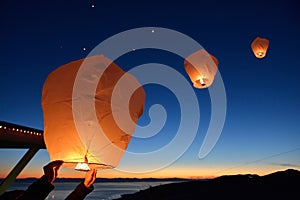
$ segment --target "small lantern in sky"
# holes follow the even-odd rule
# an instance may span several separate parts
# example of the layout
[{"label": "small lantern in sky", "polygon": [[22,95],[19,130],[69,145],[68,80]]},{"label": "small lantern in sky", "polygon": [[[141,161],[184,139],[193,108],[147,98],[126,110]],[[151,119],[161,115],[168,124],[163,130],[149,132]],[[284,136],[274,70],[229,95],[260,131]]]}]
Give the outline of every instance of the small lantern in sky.
[{"label": "small lantern in sky", "polygon": [[[102,55],[98,55],[71,62],[58,68],[48,75],[43,87],[42,96],[42,106],[44,118],[44,139],[51,161],[58,160],[64,160],[63,166],[85,171],[91,168],[112,168],[117,166],[125,151],[136,127],[136,123],[143,112],[145,99],[145,92],[135,77],[125,72],[118,66],[110,60]],[[74,98],[75,87],[75,83],[78,79],[80,69],[85,71],[80,80],[83,84],[78,88],[83,95]],[[88,92],[89,88],[95,84],[95,89],[93,95]],[[91,110],[86,110],[88,102],[92,102]],[[129,94],[125,88],[130,88],[134,88],[132,93]],[[122,127],[115,119],[116,117],[121,121]],[[117,83],[122,80],[122,84]]]},{"label": "small lantern in sky", "polygon": [[262,38],[258,37],[251,43],[251,47],[254,54],[257,58],[264,58],[266,55],[269,44],[269,40],[265,38]]},{"label": "small lantern in sky", "polygon": [[184,67],[192,82],[194,87],[199,89],[208,88],[213,82],[218,66],[218,60],[212,55],[207,52],[203,49],[200,49],[187,57],[184,62]]}]

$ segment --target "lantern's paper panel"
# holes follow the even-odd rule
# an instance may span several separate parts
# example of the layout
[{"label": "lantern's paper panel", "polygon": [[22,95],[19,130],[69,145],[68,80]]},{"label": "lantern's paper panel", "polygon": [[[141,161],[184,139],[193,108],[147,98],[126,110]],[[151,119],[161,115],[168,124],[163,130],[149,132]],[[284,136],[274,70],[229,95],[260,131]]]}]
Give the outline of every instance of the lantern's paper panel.
[{"label": "lantern's paper panel", "polygon": [[257,58],[264,58],[266,55],[268,48],[269,44],[269,40],[265,38],[262,38],[258,37],[251,43],[251,47],[254,54]]},{"label": "lantern's paper panel", "polygon": [[[42,98],[42,106],[44,117],[44,138],[47,149],[50,155],[50,160],[64,160],[64,167],[74,167],[79,163],[89,163],[89,166],[95,168],[107,168],[116,167],[123,155],[127,147],[131,137],[135,129],[137,121],[144,111],[145,93],[142,87],[136,79],[131,75],[125,72],[119,67],[107,58],[102,55],[85,58],[69,63],[58,68],[48,75],[43,87]],[[83,88],[80,88],[83,92],[89,89],[85,87],[96,82],[96,89],[94,94],[85,94],[78,98],[74,99],[73,93],[75,80],[78,79],[78,72],[83,62],[88,76],[82,77],[80,81],[84,84]],[[127,87],[134,86],[137,88],[126,102],[128,90],[116,89],[115,87],[117,83],[123,75],[123,86]],[[84,110],[74,110],[74,102],[80,105],[84,108],[86,102],[94,101],[93,109],[87,112]],[[112,108],[112,97],[113,91],[116,95],[117,101],[113,115]],[[114,115],[121,116],[122,127],[121,129],[114,119]],[[74,117],[74,113],[83,115],[78,122]],[[96,121],[93,121],[89,114],[96,114]],[[131,119],[125,118],[127,113]],[[100,125],[101,129],[98,129],[96,125]],[[77,127],[81,128],[79,132]],[[90,73],[89,69],[92,69]]]},{"label": "lantern's paper panel", "polygon": [[184,67],[192,82],[194,87],[200,89],[204,88],[208,88],[213,82],[218,66],[218,61],[215,57],[208,53],[203,49],[200,49],[187,57],[184,62]]}]

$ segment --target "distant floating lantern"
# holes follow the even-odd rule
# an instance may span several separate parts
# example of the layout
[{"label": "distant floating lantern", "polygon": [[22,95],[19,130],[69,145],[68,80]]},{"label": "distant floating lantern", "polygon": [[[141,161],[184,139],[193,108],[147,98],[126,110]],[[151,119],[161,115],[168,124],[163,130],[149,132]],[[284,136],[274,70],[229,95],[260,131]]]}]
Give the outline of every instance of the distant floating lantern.
[{"label": "distant floating lantern", "polygon": [[251,43],[251,47],[254,54],[257,58],[264,58],[266,55],[269,44],[269,40],[265,38],[263,38],[258,37]]},{"label": "distant floating lantern", "polygon": [[[117,166],[125,151],[136,127],[136,123],[143,112],[145,99],[145,93],[142,87],[136,79],[131,75],[125,72],[114,63],[102,55],[100,56],[94,56],[72,62],[58,68],[48,75],[43,87],[42,98],[42,106],[44,118],[44,139],[51,161],[58,160],[64,160],[63,166],[74,168],[77,170],[87,171],[91,168],[112,168]],[[73,100],[74,84],[79,72],[80,67],[83,63],[100,73],[98,75],[87,70],[86,76],[81,80],[88,85],[93,82],[97,83],[94,96],[89,94]],[[85,103],[91,100],[94,101],[93,108],[95,109],[88,112],[88,116],[83,116],[81,121],[75,122],[73,102],[85,105]],[[122,89],[118,89],[117,84],[121,77],[127,87],[134,85],[135,89],[127,102],[128,95],[128,91]],[[113,115],[124,116],[129,113],[131,119],[121,118],[126,127],[120,128]],[[114,110],[112,103],[115,97],[118,104]],[[78,127],[82,127],[87,131],[82,132],[78,131]],[[84,110],[75,110],[78,114],[83,113]],[[96,115],[96,121],[91,117],[93,113]],[[102,129],[97,129],[97,124]],[[114,97],[115,92],[118,94]]]},{"label": "distant floating lantern", "polygon": [[212,55],[207,52],[203,49],[202,49],[195,52],[187,57],[184,62],[184,66],[186,71],[190,78],[193,83],[193,86],[200,89],[207,88],[212,84],[217,71],[218,65],[218,60]]}]

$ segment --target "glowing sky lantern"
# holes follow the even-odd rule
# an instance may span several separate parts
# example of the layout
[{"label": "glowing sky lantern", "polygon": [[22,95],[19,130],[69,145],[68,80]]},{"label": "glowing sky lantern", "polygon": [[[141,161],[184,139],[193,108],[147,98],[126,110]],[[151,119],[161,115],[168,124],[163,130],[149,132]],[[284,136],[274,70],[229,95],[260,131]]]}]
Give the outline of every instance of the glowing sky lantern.
[{"label": "glowing sky lantern", "polygon": [[202,49],[195,52],[187,57],[184,62],[184,66],[186,71],[190,78],[193,83],[193,87],[201,89],[204,88],[208,88],[213,82],[218,66],[218,61],[215,57],[208,53],[203,49]]},{"label": "glowing sky lantern", "polygon": [[[125,151],[136,127],[136,123],[143,112],[145,99],[145,93],[142,87],[136,79],[131,75],[125,72],[110,60],[102,55],[85,58],[69,63],[58,68],[48,75],[43,87],[42,98],[42,106],[44,117],[44,138],[47,149],[50,155],[50,160],[64,160],[63,166],[70,167],[80,170],[88,170],[91,168],[111,168],[117,166]],[[83,84],[79,88],[83,95],[74,98],[75,83],[78,79],[78,76]],[[88,89],[96,82],[94,94],[89,94]],[[87,102],[92,102],[92,110],[86,110]],[[82,77],[78,75],[84,64],[85,73]],[[135,88],[133,92],[123,88]],[[121,122],[115,121],[115,116],[119,116],[118,118]],[[118,123],[123,125],[121,128]],[[76,107],[73,105],[81,105]]]},{"label": "glowing sky lantern", "polygon": [[251,47],[254,54],[257,58],[264,58],[266,55],[269,44],[269,40],[265,38],[263,38],[258,37],[251,43]]}]

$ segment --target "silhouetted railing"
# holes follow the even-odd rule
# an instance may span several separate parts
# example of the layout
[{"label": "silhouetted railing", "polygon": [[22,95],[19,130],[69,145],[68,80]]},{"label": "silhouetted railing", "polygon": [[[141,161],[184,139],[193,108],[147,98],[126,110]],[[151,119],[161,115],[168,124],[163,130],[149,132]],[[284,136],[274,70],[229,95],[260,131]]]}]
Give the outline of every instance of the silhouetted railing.
[{"label": "silhouetted railing", "polygon": [[37,129],[31,128],[24,126],[19,125],[6,122],[0,121],[0,148],[28,148],[35,147],[40,149],[44,149],[45,148],[45,144],[43,138],[43,131]]}]

